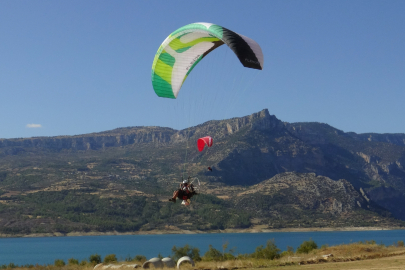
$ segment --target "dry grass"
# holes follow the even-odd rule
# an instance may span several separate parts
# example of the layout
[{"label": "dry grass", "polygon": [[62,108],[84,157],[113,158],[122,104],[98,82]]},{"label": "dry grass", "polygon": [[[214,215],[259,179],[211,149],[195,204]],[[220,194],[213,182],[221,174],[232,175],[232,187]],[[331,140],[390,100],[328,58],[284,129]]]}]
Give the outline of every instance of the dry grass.
[{"label": "dry grass", "polygon": [[[297,267],[320,265],[315,269],[332,269],[332,264],[340,263],[343,268],[338,267],[335,269],[345,269],[342,264],[342,262],[358,262],[356,267],[360,267],[359,269],[369,269],[367,268],[361,268],[361,265],[370,265],[370,263],[364,261],[374,259],[384,259],[383,262],[389,265],[391,261],[399,260],[396,258],[401,258],[401,261],[405,261],[405,247],[401,247],[391,246],[387,247],[382,245],[353,243],[353,244],[328,247],[315,250],[308,254],[292,254],[289,256],[285,256],[275,260],[255,259],[248,259],[220,262],[199,262],[194,269],[228,269],[228,270],[240,268],[250,269],[261,268],[276,268],[281,267],[284,269],[293,269]],[[332,253],[332,256],[326,257],[323,255],[328,255]],[[184,268],[188,270],[193,269],[190,265],[189,268]],[[398,269],[405,269],[405,263],[403,267]],[[376,269],[386,269],[384,268],[373,268]]]},{"label": "dry grass", "polygon": [[[181,270],[221,270],[267,268],[281,268],[286,270],[299,268],[310,269],[405,269],[405,247],[388,246],[373,244],[352,243],[348,245],[341,245],[323,248],[314,250],[308,254],[292,254],[289,256],[285,256],[275,260],[257,259],[245,258],[219,262],[197,262],[195,268],[188,264],[182,264]],[[15,270],[23,269],[26,270],[93,270],[94,266],[90,264],[85,266],[73,265],[67,265],[62,267],[58,267],[50,265],[46,266],[42,266],[38,265],[32,268],[15,268]],[[142,265],[142,262],[119,262],[115,265],[137,264]],[[130,268],[124,267],[119,268],[123,270]],[[326,258],[324,255],[333,254]],[[163,270],[169,270],[169,268],[163,268]]]},{"label": "dry grass", "polygon": [[[66,265],[62,267],[58,267],[53,265],[35,265],[35,266],[31,268],[27,268],[23,267],[13,268],[12,269],[17,270],[93,270],[94,266],[90,264],[89,264],[85,266],[75,265]],[[6,269],[11,269],[10,267]]]},{"label": "dry grass", "polygon": [[[405,254],[405,248],[392,246],[387,247],[383,245],[372,244],[368,244],[352,243],[354,244],[333,246],[315,250],[309,254],[300,255],[301,258],[297,258],[291,261],[299,262],[302,264],[318,263],[327,262],[335,262],[352,261],[370,259],[388,257],[400,255]],[[333,254],[328,259],[323,256],[328,254]],[[283,258],[279,261],[284,260],[287,258]]]},{"label": "dry grass", "polygon": [[290,270],[299,269],[329,270],[374,270],[391,269],[389,270],[405,269],[405,255],[400,255],[398,256],[381,258],[355,261],[341,262],[332,262],[317,264],[297,265],[276,267],[276,269]]}]

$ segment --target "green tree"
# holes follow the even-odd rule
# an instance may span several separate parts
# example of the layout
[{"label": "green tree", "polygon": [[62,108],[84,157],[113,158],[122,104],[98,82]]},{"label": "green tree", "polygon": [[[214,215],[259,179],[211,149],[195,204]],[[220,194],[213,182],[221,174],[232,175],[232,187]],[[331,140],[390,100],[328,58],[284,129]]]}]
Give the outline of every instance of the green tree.
[{"label": "green tree", "polygon": [[317,244],[311,239],[308,241],[304,241],[297,249],[297,253],[308,253],[313,250],[318,248]]},{"label": "green tree", "polygon": [[323,250],[328,248],[330,246],[327,244],[325,244],[321,246],[321,250],[322,248]]},{"label": "green tree", "polygon": [[225,261],[230,260],[234,260],[235,258],[235,256],[233,254],[229,253],[224,253],[223,256],[223,258]]},{"label": "green tree", "polygon": [[75,258],[72,258],[68,259],[68,265],[78,265],[79,264],[78,260],[74,259]]},{"label": "green tree", "polygon": [[220,251],[216,249],[211,245],[209,245],[209,247],[208,251],[204,254],[203,259],[205,261],[222,261],[224,259],[223,255]]},{"label": "green tree", "polygon": [[131,262],[133,259],[129,254],[125,257],[125,261],[127,262]]},{"label": "green tree", "polygon": [[282,252],[280,255],[282,257],[286,256],[290,256],[294,254],[294,248],[290,246],[287,246],[287,250]]},{"label": "green tree", "polygon": [[222,245],[222,252],[223,258],[225,261],[225,252],[227,249],[229,244],[228,241],[226,242]]},{"label": "green tree", "polygon": [[115,254],[108,254],[110,255],[106,255],[103,261],[103,263],[108,264],[106,263],[117,262],[117,259]]},{"label": "green tree", "polygon": [[184,256],[188,256],[195,261],[201,261],[201,258],[199,253],[199,249],[188,245],[187,243],[184,247],[180,247],[178,248],[175,246],[173,246],[172,251],[172,256],[171,256],[174,261],[176,261],[180,258]]},{"label": "green tree", "polygon": [[370,241],[366,240],[365,243],[365,244],[374,245],[376,244],[376,241],[374,240],[368,240]]},{"label": "green tree", "polygon": [[6,266],[6,265],[2,265],[4,266],[6,267],[1,267],[4,268],[16,268],[19,266],[15,264],[11,262],[12,263],[8,263],[10,264]]},{"label": "green tree", "polygon": [[58,267],[60,267],[65,266],[65,262],[61,259],[56,259],[54,265]]},{"label": "green tree", "polygon": [[147,259],[144,255],[137,255],[132,259],[135,261],[137,261],[143,263],[148,260]]},{"label": "green tree", "polygon": [[233,249],[230,249],[229,252],[226,252],[228,248],[229,243],[227,242],[229,241],[225,242],[222,246],[222,252],[223,260],[231,260],[235,259],[235,256],[233,255],[234,251]]},{"label": "green tree", "polygon": [[91,255],[90,255],[89,259],[90,263],[92,263],[94,265],[101,263],[101,256],[97,254],[93,254]]},{"label": "green tree", "polygon": [[264,249],[262,245],[258,247],[257,247],[255,251],[252,255],[253,258],[268,259],[272,260],[280,257],[280,251],[275,244],[274,239],[271,240],[268,240],[265,248]]}]

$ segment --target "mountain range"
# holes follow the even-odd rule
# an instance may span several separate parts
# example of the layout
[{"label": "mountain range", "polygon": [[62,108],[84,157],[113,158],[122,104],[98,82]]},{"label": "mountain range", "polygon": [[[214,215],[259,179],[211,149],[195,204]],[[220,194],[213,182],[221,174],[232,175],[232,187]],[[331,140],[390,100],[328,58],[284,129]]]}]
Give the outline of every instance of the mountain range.
[{"label": "mountain range", "polygon": [[[0,232],[6,235],[54,232],[91,231],[122,231],[191,229],[200,231],[235,228],[331,227],[354,226],[403,226],[405,218],[405,134],[359,134],[343,131],[322,123],[284,123],[266,109],[245,117],[211,121],[181,131],[165,127],[126,127],[103,132],[72,136],[42,137],[10,139],[0,139]],[[189,208],[167,201],[182,179],[191,176],[200,195],[194,197]],[[196,146],[197,138],[211,135],[215,144],[199,153]]]}]

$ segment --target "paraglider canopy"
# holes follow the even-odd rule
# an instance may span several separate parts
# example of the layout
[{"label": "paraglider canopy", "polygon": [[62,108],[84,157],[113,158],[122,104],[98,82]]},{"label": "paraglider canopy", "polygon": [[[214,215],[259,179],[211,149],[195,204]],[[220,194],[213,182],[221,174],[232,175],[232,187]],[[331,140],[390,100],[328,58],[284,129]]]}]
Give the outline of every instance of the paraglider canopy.
[{"label": "paraglider canopy", "polygon": [[204,23],[200,22],[187,25],[180,28],[169,35],[160,46],[155,56],[152,66],[152,82],[154,90],[159,97],[172,98],[176,98],[184,81],[196,65],[208,54],[225,43],[237,56],[244,67],[262,70],[264,61],[262,51],[258,43],[248,37],[241,35],[226,28],[212,23]]},{"label": "paraglider canopy", "polygon": [[203,151],[203,150],[206,144],[209,147],[211,147],[213,143],[213,141],[212,137],[208,136],[201,138],[198,139],[197,144],[198,149],[200,152]]}]

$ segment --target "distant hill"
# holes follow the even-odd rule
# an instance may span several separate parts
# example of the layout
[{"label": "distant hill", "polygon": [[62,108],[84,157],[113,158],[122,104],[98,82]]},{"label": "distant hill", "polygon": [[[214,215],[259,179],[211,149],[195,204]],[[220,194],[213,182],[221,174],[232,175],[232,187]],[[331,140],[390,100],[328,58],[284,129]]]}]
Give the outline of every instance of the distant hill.
[{"label": "distant hill", "polygon": [[[0,139],[0,232],[7,234],[22,234],[44,232],[97,231],[129,231],[171,228],[205,230],[232,228],[266,228],[326,226],[401,226],[402,222],[392,217],[405,220],[405,134],[366,134],[346,133],[323,123],[286,123],[269,114],[268,109],[248,116],[219,121],[211,121],[183,130],[159,127],[127,127],[104,132],[72,136],[43,137],[12,139]],[[192,207],[186,209],[167,200],[180,181],[184,170],[184,176],[196,176],[201,183],[200,189],[202,194],[194,198]],[[196,139],[207,135],[214,137],[214,146],[200,153],[196,148]],[[212,173],[207,170],[208,166],[213,168]]]}]

